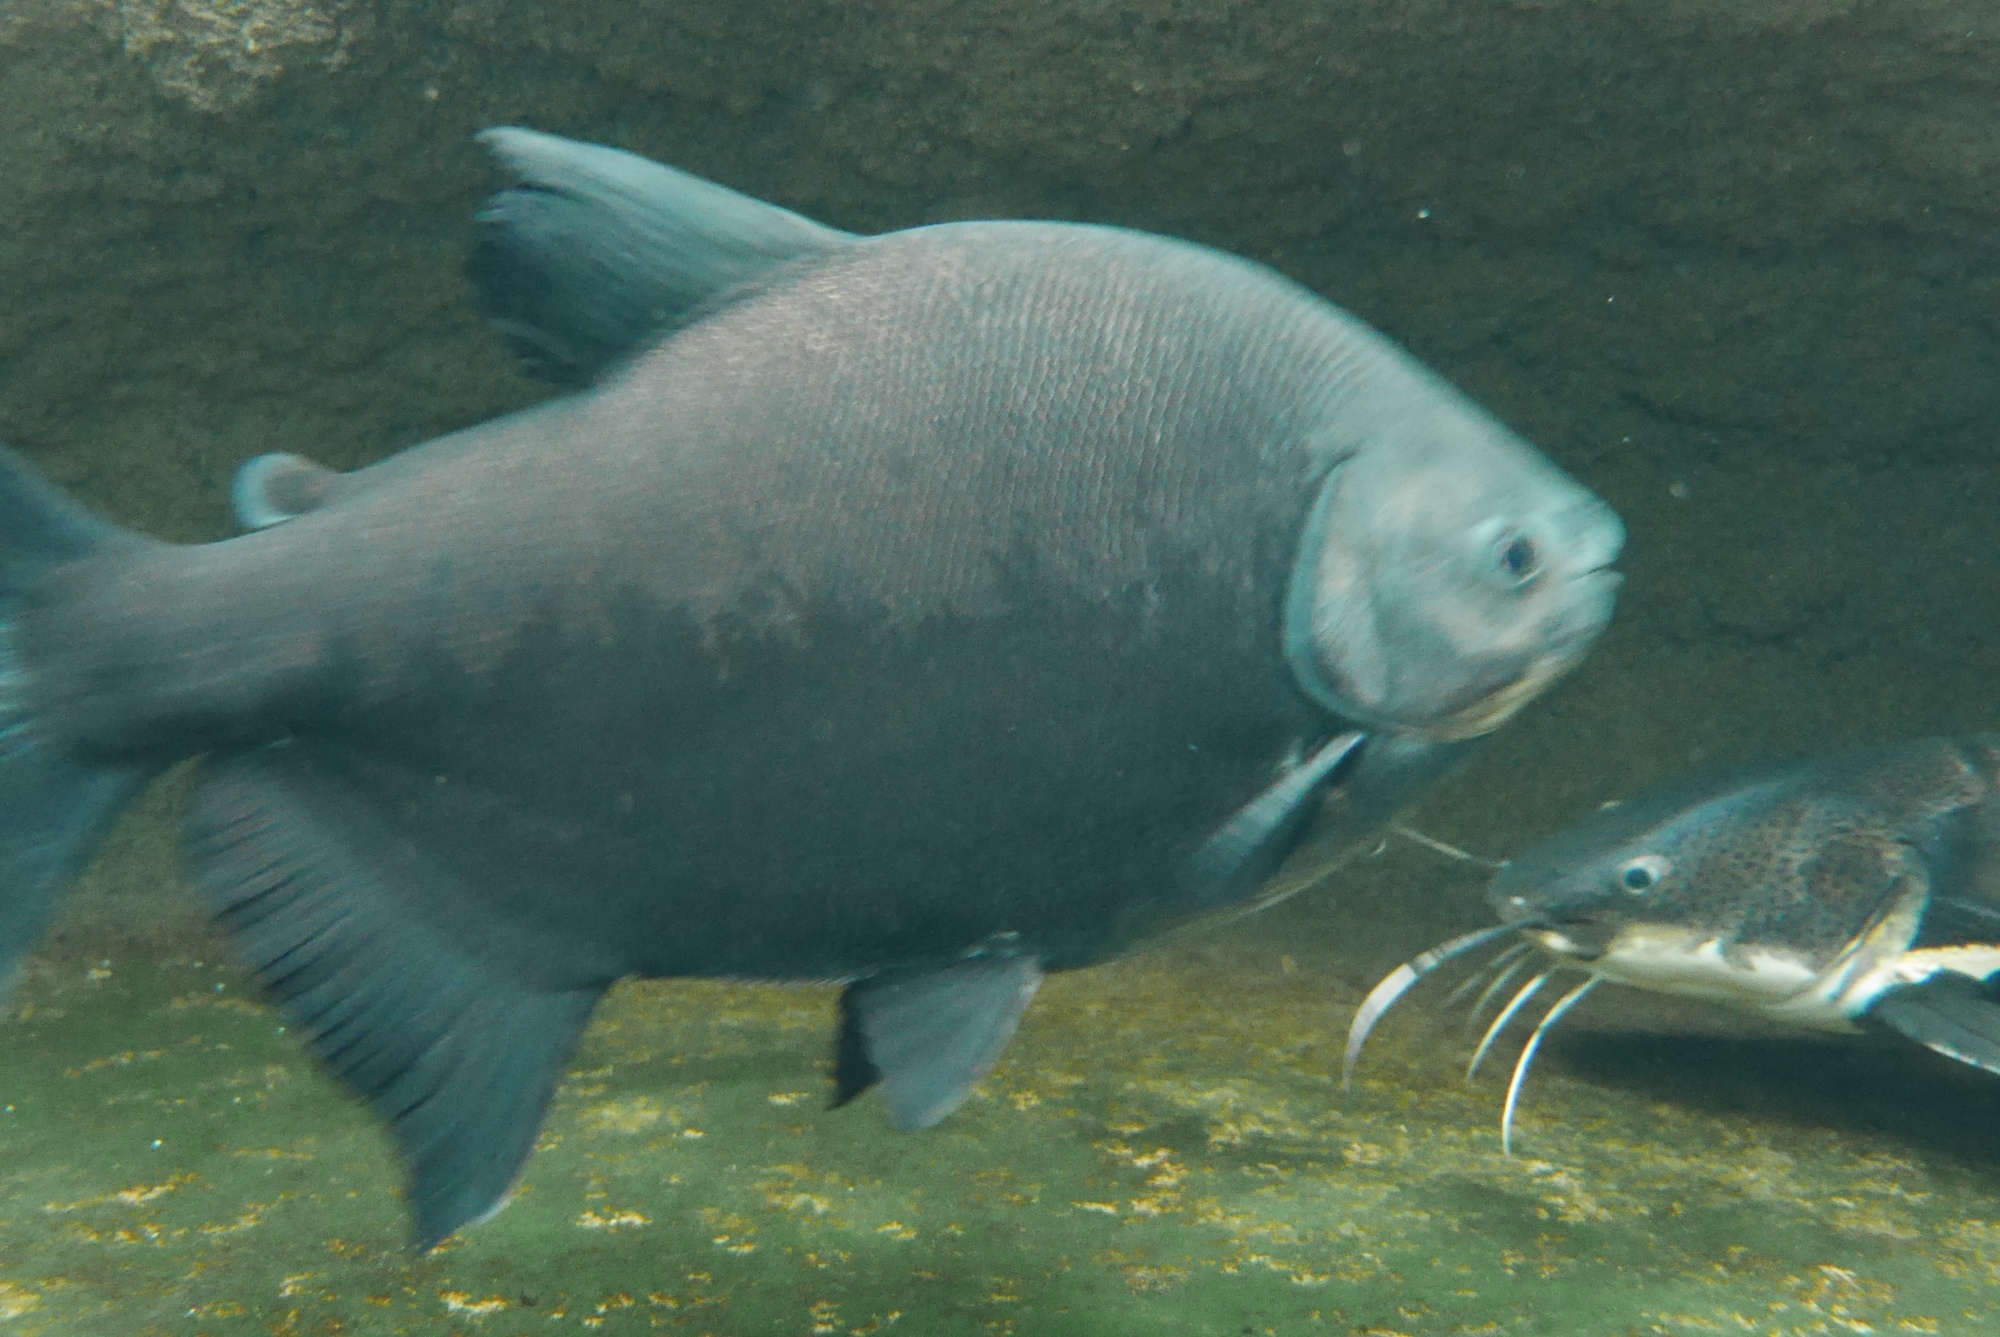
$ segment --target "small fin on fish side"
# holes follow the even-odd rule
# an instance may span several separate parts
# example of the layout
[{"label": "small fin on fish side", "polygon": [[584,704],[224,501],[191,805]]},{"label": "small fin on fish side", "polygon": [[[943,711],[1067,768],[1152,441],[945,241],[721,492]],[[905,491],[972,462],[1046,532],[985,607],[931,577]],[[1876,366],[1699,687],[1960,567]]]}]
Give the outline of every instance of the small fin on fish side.
[{"label": "small fin on fish side", "polygon": [[267,453],[253,458],[240,465],[232,479],[230,497],[233,516],[241,529],[251,532],[287,521],[324,506],[342,475],[310,460],[288,453]]},{"label": "small fin on fish side", "polygon": [[88,514],[35,474],[18,456],[0,447],[0,991],[4,991],[19,960],[45,928],[56,898],[84,868],[97,842],[150,772],[149,768],[77,754],[37,712],[36,685],[22,655],[19,613],[53,572],[107,544],[144,542]]},{"label": "small fin on fish side", "polygon": [[404,1159],[419,1248],[429,1249],[461,1227],[485,1218],[502,1204],[532,1149],[552,1093],[604,987],[546,990],[517,984],[406,908],[405,896],[420,898],[444,877],[360,800],[312,770],[307,744],[279,744],[205,762],[185,820],[190,879],[316,1055],[389,1124]]},{"label": "small fin on fish side", "polygon": [[1294,765],[1223,824],[1189,859],[1184,876],[1199,900],[1206,905],[1221,905],[1254,896],[1290,853],[1337,772],[1368,741],[1365,733],[1351,732],[1337,736]]},{"label": "small fin on fish side", "polygon": [[1865,1017],[1952,1059],[2000,1074],[2000,1000],[1996,1000],[1989,985],[1958,974],[1941,972],[1920,983],[1896,988],[1879,997]]},{"label": "small fin on fish side", "polygon": [[940,967],[886,971],[851,984],[842,994],[835,1069],[836,1108],[880,1082],[892,1125],[903,1132],[932,1126],[960,1107],[997,1061],[1044,978],[1039,963],[1026,956],[979,955]]},{"label": "small fin on fish side", "polygon": [[496,194],[476,217],[480,232],[472,270],[495,322],[551,374],[588,382],[723,295],[758,281],[782,265],[853,245],[857,238],[781,208],[630,153],[510,126],[485,130],[478,137],[522,184]]}]

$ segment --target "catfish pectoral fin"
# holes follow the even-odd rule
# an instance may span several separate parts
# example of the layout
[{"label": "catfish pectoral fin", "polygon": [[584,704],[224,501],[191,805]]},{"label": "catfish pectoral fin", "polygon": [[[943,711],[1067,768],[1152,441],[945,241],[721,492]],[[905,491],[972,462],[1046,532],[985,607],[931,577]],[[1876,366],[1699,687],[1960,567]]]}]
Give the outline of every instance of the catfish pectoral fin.
[{"label": "catfish pectoral fin", "polygon": [[836,1108],[880,1081],[893,1127],[905,1131],[930,1127],[955,1111],[996,1063],[1044,977],[1038,962],[1026,956],[980,955],[940,967],[895,969],[850,984],[842,994],[836,1057]]},{"label": "catfish pectoral fin", "polygon": [[442,879],[360,803],[347,803],[296,761],[303,748],[271,747],[206,762],[185,820],[190,878],[317,1057],[388,1122],[403,1157],[419,1249],[429,1249],[462,1226],[482,1220],[502,1204],[532,1149],[554,1088],[604,986],[540,990],[511,981],[407,909],[408,898],[436,891],[425,879]]},{"label": "catfish pectoral fin", "polygon": [[1864,1017],[1948,1057],[1996,1073],[2000,1073],[2000,1000],[1996,1000],[1984,983],[1955,973],[1940,972],[1920,983],[1898,987],[1879,998]]}]

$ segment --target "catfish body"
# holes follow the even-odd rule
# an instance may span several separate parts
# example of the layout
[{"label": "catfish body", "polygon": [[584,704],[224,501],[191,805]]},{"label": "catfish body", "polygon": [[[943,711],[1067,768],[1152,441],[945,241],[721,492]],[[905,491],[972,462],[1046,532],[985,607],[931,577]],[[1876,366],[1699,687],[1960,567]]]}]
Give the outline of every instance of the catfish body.
[{"label": "catfish body", "polygon": [[1526,854],[1498,874],[1488,896],[1504,918],[1557,956],[1603,979],[1716,1002],[1798,1025],[1838,1031],[1872,1025],[1891,1029],[1969,1063],[2000,1072],[2000,838],[2000,735],[1984,734],[1880,746],[1710,782],[1675,784],[1601,811]]},{"label": "catfish body", "polygon": [[254,534],[189,548],[116,531],[0,458],[0,768],[0,954],[17,955],[132,787],[171,763],[203,753],[186,824],[189,875],[323,1061],[388,1119],[409,1166],[419,1237],[426,1245],[495,1207],[521,1167],[562,1064],[602,990],[624,975],[846,980],[835,1076],[842,1100],[879,1080],[898,1127],[942,1119],[996,1059],[1045,971],[1098,962],[1181,920],[1256,899],[1262,877],[1327,800],[1357,836],[1579,659],[1609,619],[1622,528],[1601,502],[1361,323],[1266,270],[1195,246],[1108,228],[989,221],[856,238],[615,151],[508,130],[494,143],[530,183],[490,209],[508,327],[587,370],[588,390],[337,477],[296,460],[246,469],[234,496]]}]

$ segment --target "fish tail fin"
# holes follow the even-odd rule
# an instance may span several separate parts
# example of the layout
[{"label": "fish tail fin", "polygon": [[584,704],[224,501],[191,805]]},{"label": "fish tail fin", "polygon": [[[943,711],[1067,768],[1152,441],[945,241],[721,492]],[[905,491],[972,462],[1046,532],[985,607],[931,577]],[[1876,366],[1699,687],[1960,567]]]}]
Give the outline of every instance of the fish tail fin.
[{"label": "fish tail fin", "polygon": [[539,368],[561,379],[589,381],[731,291],[745,287],[785,264],[844,248],[856,238],[781,208],[633,154],[515,127],[497,127],[477,137],[521,183],[494,195],[477,216],[478,238],[472,269],[494,320]]},{"label": "fish tail fin", "polygon": [[0,447],[0,992],[46,925],[58,896],[82,870],[108,827],[150,772],[128,760],[84,756],[68,745],[37,706],[35,677],[23,654],[22,614],[52,573],[112,543],[131,541],[130,535],[87,511],[43,479],[15,453]]}]

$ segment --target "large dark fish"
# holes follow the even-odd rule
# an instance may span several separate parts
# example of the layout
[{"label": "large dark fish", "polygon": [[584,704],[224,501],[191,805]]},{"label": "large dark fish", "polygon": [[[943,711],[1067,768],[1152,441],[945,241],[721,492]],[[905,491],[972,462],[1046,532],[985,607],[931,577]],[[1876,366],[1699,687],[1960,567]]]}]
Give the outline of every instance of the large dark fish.
[{"label": "large dark fish", "polygon": [[[1504,927],[1453,940],[1387,977],[1358,1014],[1349,1047],[1349,1070],[1375,1020],[1417,977],[1510,931],[1585,978],[1544,1015],[1517,1064],[1502,1124],[1506,1129],[1534,1046],[1600,980],[1707,1001],[1793,1025],[1833,1032],[1885,1028],[1962,1062],[2000,1073],[2000,784],[2000,734],[1866,748],[1807,763],[1698,782],[1677,782],[1602,809],[1503,867],[1487,893]],[[1474,1063],[1550,975],[1542,970],[1517,992],[1489,1028]],[[1519,947],[1506,952],[1485,994],[1493,999],[1523,961]]]},{"label": "large dark fish", "polygon": [[521,1167],[560,1069],[603,989],[624,975],[845,980],[836,1076],[841,1099],[880,1081],[899,1127],[942,1119],[994,1062],[1045,972],[1097,963],[1182,920],[1245,904],[1330,793],[1342,819],[1363,827],[1579,660],[1610,617],[1622,529],[1609,509],[1363,324],[1265,269],[1192,245],[1105,227],[979,221],[859,239],[632,156],[511,129],[486,139],[525,181],[482,214],[485,281],[513,331],[596,386],[343,476],[269,460],[238,481],[237,504],[258,532],[201,547],[163,545],[86,516],[9,456],[0,471],[0,953],[11,962],[135,786],[179,759],[203,753],[185,826],[188,873],[321,1059],[389,1121],[407,1162],[419,1238],[428,1245],[495,1206]]}]

